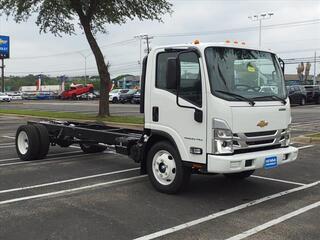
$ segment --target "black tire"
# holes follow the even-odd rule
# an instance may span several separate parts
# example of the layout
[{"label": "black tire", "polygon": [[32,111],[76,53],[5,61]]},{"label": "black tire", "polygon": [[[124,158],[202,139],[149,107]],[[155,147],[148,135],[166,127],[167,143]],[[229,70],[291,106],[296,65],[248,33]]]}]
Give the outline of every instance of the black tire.
[{"label": "black tire", "polygon": [[77,100],[77,98],[76,94],[72,94],[72,100]]},{"label": "black tire", "polygon": [[230,179],[237,179],[239,180],[244,179],[249,177],[253,174],[255,170],[247,170],[249,171],[245,171],[237,173],[230,173],[224,174],[224,176]]},{"label": "black tire", "polygon": [[[176,148],[166,141],[161,141],[163,142],[159,142],[152,146],[147,156],[147,172],[150,180],[153,186],[159,191],[164,193],[173,194],[178,192],[184,189],[187,185],[189,181],[191,173],[191,168],[188,168],[182,165],[182,161],[179,153]],[[166,151],[174,158],[172,159],[175,163],[175,167],[174,174],[175,172],[175,177],[170,184],[166,185],[160,183],[157,179],[154,173],[153,168],[153,160],[157,153],[161,151]]]},{"label": "black tire", "polygon": [[97,153],[105,151],[107,148],[108,147],[97,144],[91,144],[93,145],[85,144],[80,144],[80,148],[81,148],[83,152],[88,154],[91,153]]},{"label": "black tire", "polygon": [[299,104],[302,106],[304,106],[306,104],[306,100],[305,97],[301,97]]},{"label": "black tire", "polygon": [[118,103],[118,100],[115,96],[112,100],[112,103],[115,103],[113,104]]},{"label": "black tire", "polygon": [[[21,160],[25,161],[36,160],[38,156],[40,147],[40,141],[38,131],[36,127],[32,125],[21,125],[17,130],[15,139],[16,149],[18,155]],[[22,142],[26,142],[27,143],[27,147],[23,148],[24,147],[21,147]],[[24,139],[22,135],[26,136],[26,140],[22,140]]]},{"label": "black tire", "polygon": [[316,99],[315,103],[318,104],[320,103],[320,97],[319,95]]},{"label": "black tire", "polygon": [[46,127],[40,124],[36,124],[33,126],[35,126],[38,132],[39,137],[40,141],[39,148],[39,152],[37,158],[38,159],[44,159],[48,153],[49,151],[50,144],[50,140],[48,131]]}]

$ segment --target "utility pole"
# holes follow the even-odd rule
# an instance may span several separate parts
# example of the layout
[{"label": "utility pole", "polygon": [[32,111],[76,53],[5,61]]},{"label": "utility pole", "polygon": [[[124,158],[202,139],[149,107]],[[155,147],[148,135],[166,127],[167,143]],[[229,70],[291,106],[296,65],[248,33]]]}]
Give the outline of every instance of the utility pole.
[{"label": "utility pole", "polygon": [[86,55],[80,52],[78,53],[84,58],[85,66],[85,70],[84,68],[85,72],[85,86],[87,83],[87,58],[93,54],[91,53],[90,53]]},{"label": "utility pole", "polygon": [[315,50],[314,57],[314,74],[313,81],[313,85],[316,85],[316,74],[317,60],[317,55]]},{"label": "utility pole", "polygon": [[147,47],[147,53],[149,53],[151,49],[150,48],[150,40],[154,38],[152,36],[151,38],[148,34],[142,33],[141,34],[134,36],[134,38],[139,39],[140,44],[139,59],[140,75],[140,83],[141,85],[142,69],[142,40],[145,40]]},{"label": "utility pole", "polygon": [[247,17],[253,21],[259,21],[259,48],[261,48],[262,42],[262,20],[272,19],[270,18],[275,14],[271,12],[267,13],[264,13],[258,14],[251,16]]},{"label": "utility pole", "polygon": [[4,63],[4,58],[1,58],[1,63],[2,61],[1,68],[1,73],[2,71],[1,78],[1,84],[2,82],[1,87],[1,91],[4,92],[5,92],[5,87],[4,74],[4,70],[5,66]]}]

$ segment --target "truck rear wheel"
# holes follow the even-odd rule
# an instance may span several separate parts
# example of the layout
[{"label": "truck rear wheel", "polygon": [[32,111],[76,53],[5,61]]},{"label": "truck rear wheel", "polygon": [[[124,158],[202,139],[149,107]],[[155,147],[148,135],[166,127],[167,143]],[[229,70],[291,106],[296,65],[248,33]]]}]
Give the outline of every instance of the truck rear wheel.
[{"label": "truck rear wheel", "polygon": [[39,136],[38,131],[36,127],[32,125],[22,125],[17,129],[15,141],[17,154],[18,154],[19,158],[24,161],[28,161],[37,159],[39,152],[40,146]]},{"label": "truck rear wheel", "polygon": [[229,173],[223,175],[226,177],[232,179],[244,179],[249,177],[253,174],[255,170],[248,170],[250,171],[246,171],[235,173]]},{"label": "truck rear wheel", "polygon": [[158,191],[171,194],[176,193],[183,189],[187,184],[190,178],[191,173],[191,169],[183,166],[182,163],[181,158],[176,148],[166,141],[161,141],[163,142],[156,143],[150,150],[148,154],[147,161],[147,170],[149,177],[152,184]]},{"label": "truck rear wheel", "polygon": [[38,124],[33,125],[35,126],[38,132],[40,142],[39,143],[39,150],[38,154],[37,159],[41,159],[45,158],[49,151],[50,143],[49,134],[47,129],[44,125]]},{"label": "truck rear wheel", "polygon": [[80,146],[83,152],[86,153],[97,153],[105,151],[107,148],[107,147],[102,145],[96,144],[80,144]]}]

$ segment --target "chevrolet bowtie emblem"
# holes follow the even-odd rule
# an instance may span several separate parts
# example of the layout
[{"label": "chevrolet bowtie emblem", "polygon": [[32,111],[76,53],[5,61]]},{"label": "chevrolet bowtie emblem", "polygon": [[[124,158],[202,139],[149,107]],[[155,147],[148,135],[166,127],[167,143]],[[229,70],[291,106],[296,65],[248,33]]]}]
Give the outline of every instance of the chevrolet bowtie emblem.
[{"label": "chevrolet bowtie emblem", "polygon": [[259,121],[261,122],[258,122],[257,126],[261,127],[262,128],[268,126],[269,123],[267,121],[263,120]]}]

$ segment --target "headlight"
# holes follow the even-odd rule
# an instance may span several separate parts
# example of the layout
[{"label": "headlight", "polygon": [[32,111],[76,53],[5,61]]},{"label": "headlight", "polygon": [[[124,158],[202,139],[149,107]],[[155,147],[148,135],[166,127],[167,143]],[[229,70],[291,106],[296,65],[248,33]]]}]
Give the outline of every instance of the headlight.
[{"label": "headlight", "polygon": [[282,133],[281,146],[284,147],[288,147],[290,145],[291,139],[291,124],[289,124],[287,129]]},{"label": "headlight", "polygon": [[229,129],[214,129],[214,135],[213,150],[214,154],[231,154],[234,152],[233,147],[233,134],[231,130]]}]

